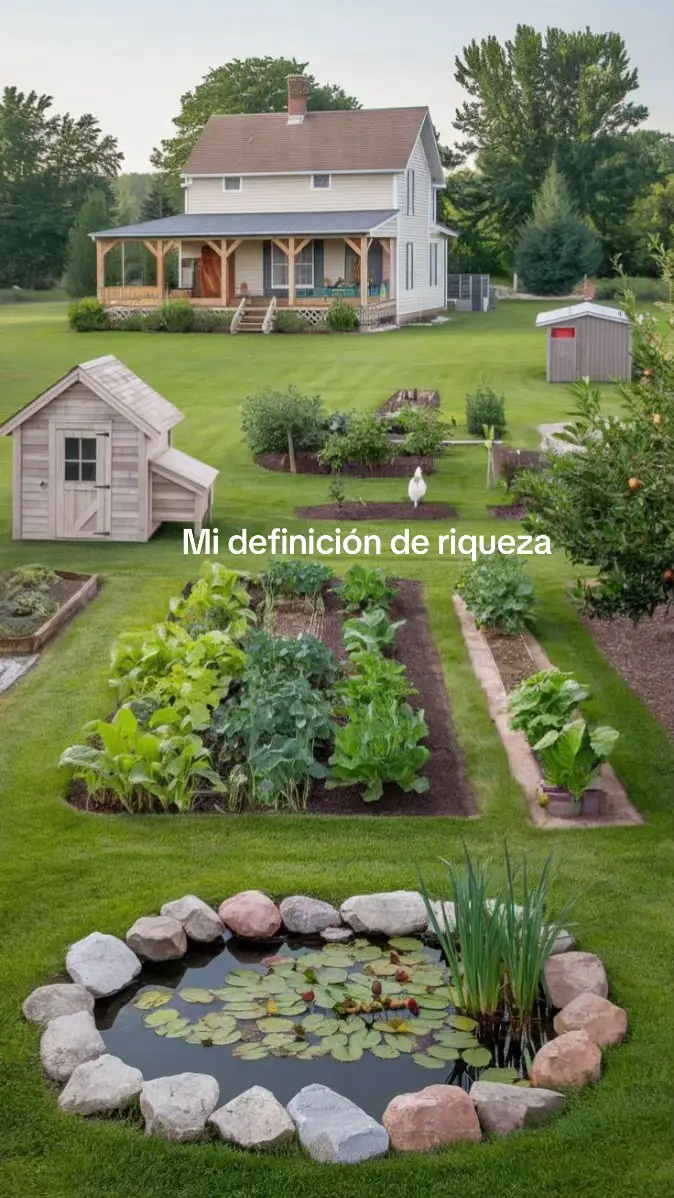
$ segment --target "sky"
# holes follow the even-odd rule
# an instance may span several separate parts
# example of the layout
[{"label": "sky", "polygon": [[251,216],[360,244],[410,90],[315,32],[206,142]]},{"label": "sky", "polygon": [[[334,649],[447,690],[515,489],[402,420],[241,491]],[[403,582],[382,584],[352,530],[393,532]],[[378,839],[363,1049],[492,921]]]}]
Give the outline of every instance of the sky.
[{"label": "sky", "polygon": [[151,149],[172,132],[172,119],[180,110],[180,94],[195,87],[209,70],[235,58],[270,55],[305,59],[318,81],[337,83],[367,106],[428,105],[443,142],[453,144],[452,119],[463,93],[454,80],[454,58],[466,44],[492,34],[505,41],[519,23],[598,31],[612,30],[623,34],[632,63],[639,70],[640,90],[632,96],[650,108],[649,126],[674,132],[674,86],[672,76],[672,48],[674,44],[674,3],[670,0],[534,0],[478,0],[474,3],[439,0],[248,0],[116,0],[111,4],[93,5],[82,0],[3,0],[0,49],[0,84],[53,95],[55,112],[94,113],[103,131],[115,136],[124,155],[123,171],[148,171]]}]

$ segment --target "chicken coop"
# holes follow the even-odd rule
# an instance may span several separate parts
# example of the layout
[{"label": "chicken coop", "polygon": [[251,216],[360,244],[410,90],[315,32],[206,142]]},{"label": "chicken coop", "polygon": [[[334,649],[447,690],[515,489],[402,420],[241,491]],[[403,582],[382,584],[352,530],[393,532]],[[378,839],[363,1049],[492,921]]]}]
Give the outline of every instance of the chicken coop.
[{"label": "chicken coop", "polygon": [[449,274],[447,280],[447,302],[458,311],[469,312],[486,312],[496,308],[495,288],[491,284],[490,274]]},{"label": "chicken coop", "polygon": [[584,302],[575,305],[541,313],[537,317],[536,326],[547,330],[547,381],[553,383],[568,383],[586,377],[596,382],[631,379],[632,365],[631,342],[631,325],[625,313],[620,309]]}]

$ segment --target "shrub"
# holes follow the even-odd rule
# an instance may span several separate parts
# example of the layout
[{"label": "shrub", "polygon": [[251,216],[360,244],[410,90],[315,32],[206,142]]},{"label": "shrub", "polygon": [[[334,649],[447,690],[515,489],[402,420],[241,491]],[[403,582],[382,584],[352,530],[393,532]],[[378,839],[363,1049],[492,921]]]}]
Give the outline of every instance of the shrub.
[{"label": "shrub", "polygon": [[371,468],[391,459],[395,452],[388,440],[384,424],[374,415],[363,413],[357,413],[352,416],[345,433],[334,433],[330,435],[319,455],[321,461],[329,466],[333,470],[338,471],[351,462]]},{"label": "shrub", "polygon": [[535,600],[532,582],[522,563],[515,558],[498,553],[490,556],[483,556],[469,567],[458,581],[456,589],[463,597],[467,607],[478,626],[497,629],[508,635],[520,635],[532,619]]},{"label": "shrub", "polygon": [[566,295],[584,275],[593,274],[601,262],[602,248],[599,236],[583,219],[573,206],[563,177],[553,163],[534,202],[533,216],[522,232],[516,252],[516,268],[526,290],[539,295]]},{"label": "shrub", "polygon": [[476,391],[466,397],[466,424],[469,435],[483,437],[485,428],[493,428],[495,437],[500,438],[506,429],[505,404],[505,399],[502,393],[498,392],[486,384],[480,384]]},{"label": "shrub", "polygon": [[145,331],[145,317],[140,313],[131,313],[109,321],[109,326],[110,331],[134,332],[140,332]]},{"label": "shrub", "polygon": [[245,398],[242,408],[242,425],[249,447],[254,454],[271,453],[289,453],[291,469],[295,473],[295,451],[315,450],[325,443],[325,414],[320,396],[302,394],[296,386],[290,385],[286,391],[277,391],[269,388]]},{"label": "shrub", "polygon": [[402,427],[406,434],[403,443],[399,448],[404,455],[417,456],[436,456],[443,452],[443,441],[447,432],[439,419],[437,412],[430,408],[424,409],[407,408],[396,414],[396,424]]},{"label": "shrub", "polygon": [[224,332],[228,331],[231,325],[233,317],[233,312],[225,310],[220,310],[198,308],[194,310],[194,319],[192,331],[196,333],[211,333]]},{"label": "shrub", "polygon": [[70,328],[77,332],[85,332],[105,330],[109,327],[108,319],[104,308],[101,302],[95,298],[90,297],[82,299],[71,304],[68,309],[68,321]]},{"label": "shrub", "polygon": [[293,310],[279,309],[276,314],[275,329],[276,333],[289,334],[296,334],[309,332],[311,328],[310,322]]},{"label": "shrub", "polygon": [[187,299],[168,300],[144,317],[144,327],[150,331],[173,333],[187,333],[193,331],[195,316],[195,309]]},{"label": "shrub", "polygon": [[355,309],[347,304],[342,300],[335,300],[330,306],[327,315],[327,325],[331,332],[348,332],[355,331],[358,327],[358,317]]},{"label": "shrub", "polygon": [[615,300],[621,300],[626,285],[638,303],[666,302],[668,298],[668,291],[666,283],[663,279],[647,277],[629,277],[625,279],[618,276],[613,278],[598,279],[595,284],[595,297],[596,301]]},{"label": "shrub", "polygon": [[290,678],[301,676],[307,679],[314,688],[326,689],[332,686],[341,672],[340,664],[330,649],[314,636],[302,632],[298,638],[277,636],[262,630],[254,630],[247,642],[247,672],[254,671],[261,675],[274,675]]}]

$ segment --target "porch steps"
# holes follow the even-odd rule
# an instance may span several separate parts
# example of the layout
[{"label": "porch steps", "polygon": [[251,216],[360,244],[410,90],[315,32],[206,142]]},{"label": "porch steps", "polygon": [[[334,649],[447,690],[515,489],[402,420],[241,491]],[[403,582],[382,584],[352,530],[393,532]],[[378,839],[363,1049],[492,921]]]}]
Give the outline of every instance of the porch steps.
[{"label": "porch steps", "polygon": [[266,308],[262,307],[251,306],[245,309],[241,318],[237,331],[239,333],[262,333],[262,326],[265,318]]}]

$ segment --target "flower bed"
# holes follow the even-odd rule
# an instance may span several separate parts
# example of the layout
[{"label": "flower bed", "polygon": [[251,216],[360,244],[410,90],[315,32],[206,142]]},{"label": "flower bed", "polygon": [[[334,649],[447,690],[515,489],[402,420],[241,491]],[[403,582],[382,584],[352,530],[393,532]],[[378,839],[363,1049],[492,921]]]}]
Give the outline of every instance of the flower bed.
[{"label": "flower bed", "polygon": [[53,571],[37,566],[29,566],[10,573],[0,574],[0,655],[33,655],[44,647],[71,618],[94,597],[100,585],[99,576],[67,571]]}]

